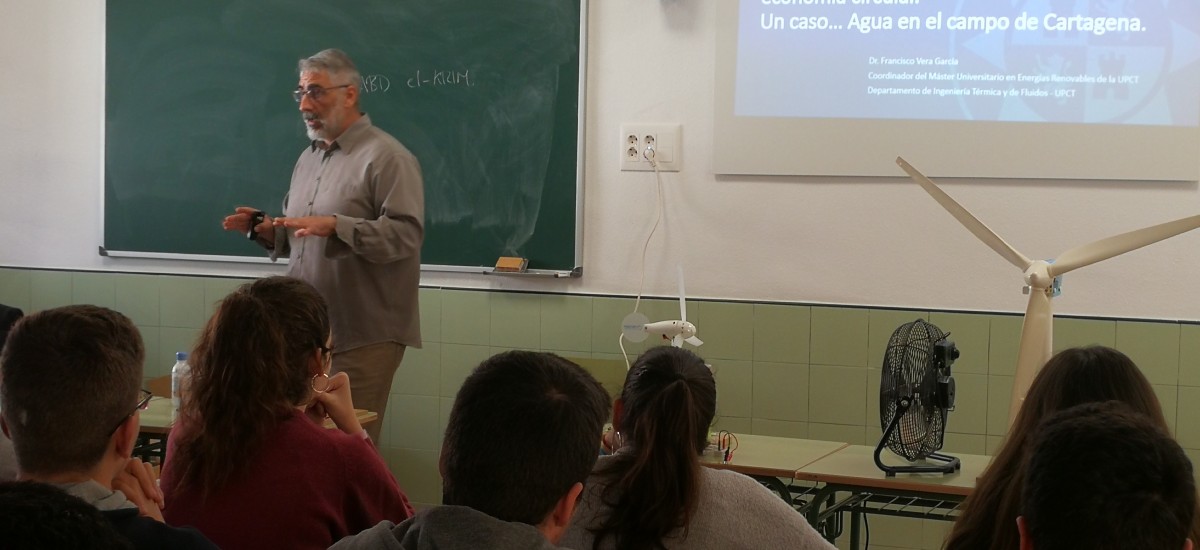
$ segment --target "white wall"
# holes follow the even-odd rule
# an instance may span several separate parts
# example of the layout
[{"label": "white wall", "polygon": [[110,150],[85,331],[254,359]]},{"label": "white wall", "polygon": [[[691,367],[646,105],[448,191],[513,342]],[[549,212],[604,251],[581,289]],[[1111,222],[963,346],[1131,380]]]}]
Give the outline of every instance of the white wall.
[{"label": "white wall", "polygon": [[[641,247],[654,219],[655,189],[651,173],[618,171],[617,135],[622,122],[671,122],[683,125],[683,171],[664,175],[668,215],[651,245],[646,285],[647,294],[674,295],[674,264],[685,262],[689,293],[694,297],[1021,312],[1025,303],[1018,272],[966,232],[914,184],[904,179],[727,178],[714,176],[709,163],[713,114],[714,0],[590,0],[587,103],[584,278],[571,282],[428,273],[423,284],[631,295],[637,293]],[[101,258],[97,254],[101,217],[104,88],[104,2],[93,0],[0,1],[0,68],[4,77],[0,106],[0,232],[0,265],[101,270],[253,275],[272,271],[263,266]],[[946,181],[943,188],[1029,257],[1051,257],[1074,245],[1200,211],[1200,193],[1196,184],[1038,181]],[[1069,274],[1056,311],[1083,315],[1200,320],[1199,231]],[[1130,143],[1128,155],[1142,158],[1155,154]],[[152,82],[129,82],[127,86],[154,86]]]}]

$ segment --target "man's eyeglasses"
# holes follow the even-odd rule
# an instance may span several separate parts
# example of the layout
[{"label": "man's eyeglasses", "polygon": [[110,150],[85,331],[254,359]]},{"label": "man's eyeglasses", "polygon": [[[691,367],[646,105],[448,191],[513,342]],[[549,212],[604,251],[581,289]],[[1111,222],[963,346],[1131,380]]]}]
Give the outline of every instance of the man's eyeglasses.
[{"label": "man's eyeglasses", "polygon": [[117,431],[117,430],[127,419],[140,410],[147,410],[149,403],[153,396],[151,392],[145,389],[140,390],[141,395],[139,401],[133,410],[116,424],[110,432],[110,436]]},{"label": "man's eyeglasses", "polygon": [[297,103],[301,102],[305,96],[307,96],[314,101],[319,101],[326,92],[337,89],[350,87],[350,85],[343,85],[326,88],[314,85],[307,88],[298,88],[291,93]]}]

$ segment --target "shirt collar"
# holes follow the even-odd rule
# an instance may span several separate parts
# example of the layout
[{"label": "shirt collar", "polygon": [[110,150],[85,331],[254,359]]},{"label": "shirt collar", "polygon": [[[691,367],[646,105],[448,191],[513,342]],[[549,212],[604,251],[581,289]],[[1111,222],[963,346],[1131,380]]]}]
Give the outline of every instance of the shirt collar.
[{"label": "shirt collar", "polygon": [[88,480],[83,482],[56,484],[57,487],[72,495],[81,499],[102,511],[130,508],[138,508],[122,492],[109,489],[94,480]]},{"label": "shirt collar", "polygon": [[353,149],[356,144],[362,141],[368,128],[372,126],[368,113],[362,113],[361,117],[351,125],[326,148],[321,146],[319,140],[314,140],[310,142],[310,151],[314,152],[319,149],[324,150],[329,153],[340,149],[348,153]]}]

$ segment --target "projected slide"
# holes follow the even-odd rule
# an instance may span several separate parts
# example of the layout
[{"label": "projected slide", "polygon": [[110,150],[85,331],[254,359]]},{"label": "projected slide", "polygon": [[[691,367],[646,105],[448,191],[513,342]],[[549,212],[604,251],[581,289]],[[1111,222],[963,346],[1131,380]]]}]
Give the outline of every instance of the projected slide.
[{"label": "projected slide", "polygon": [[1132,0],[739,0],[733,115],[740,117],[775,117],[1067,123],[1195,127],[1200,123],[1200,1]]}]

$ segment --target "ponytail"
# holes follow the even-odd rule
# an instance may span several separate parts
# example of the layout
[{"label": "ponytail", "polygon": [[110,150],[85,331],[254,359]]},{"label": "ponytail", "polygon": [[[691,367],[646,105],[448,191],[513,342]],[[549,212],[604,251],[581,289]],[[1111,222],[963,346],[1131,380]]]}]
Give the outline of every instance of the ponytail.
[{"label": "ponytail", "polygon": [[638,363],[647,363],[645,367],[631,370],[623,396],[625,415],[619,426],[630,448],[618,451],[606,467],[597,474],[608,482],[600,497],[612,512],[595,532],[593,550],[599,550],[602,540],[614,536],[616,548],[637,550],[663,548],[662,540],[679,528],[686,537],[691,519],[699,503],[701,479],[700,453],[706,443],[707,429],[715,412],[715,384],[709,371],[699,359],[687,352],[698,364],[702,372],[687,372],[686,365],[670,364],[660,369],[652,362],[660,353],[649,359],[644,355]]}]

